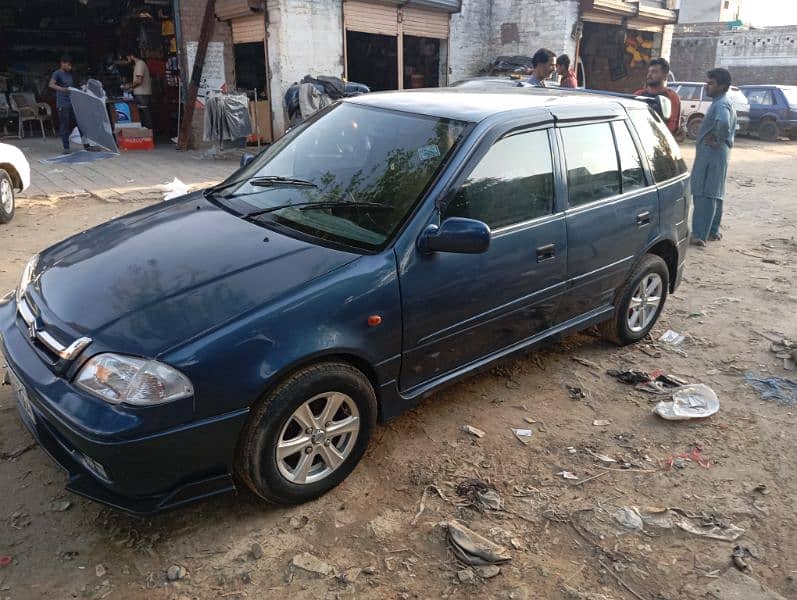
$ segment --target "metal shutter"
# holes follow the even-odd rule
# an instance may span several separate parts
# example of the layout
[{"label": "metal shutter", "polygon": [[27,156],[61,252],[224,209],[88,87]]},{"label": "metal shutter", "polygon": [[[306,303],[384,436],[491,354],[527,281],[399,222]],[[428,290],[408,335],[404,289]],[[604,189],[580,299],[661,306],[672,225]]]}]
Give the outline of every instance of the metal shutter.
[{"label": "metal shutter", "polygon": [[398,12],[396,7],[380,4],[376,4],[355,0],[345,0],[344,5],[344,17],[345,29],[352,31],[394,36],[398,36]]},{"label": "metal shutter", "polygon": [[232,31],[233,44],[257,42],[262,42],[266,40],[265,22],[265,18],[263,14],[257,14],[250,17],[239,18],[230,20]]},{"label": "metal shutter", "polygon": [[449,35],[449,14],[444,12],[427,10],[416,8],[406,7],[402,9],[403,20],[402,18],[403,33],[412,36],[444,39],[448,39]]}]

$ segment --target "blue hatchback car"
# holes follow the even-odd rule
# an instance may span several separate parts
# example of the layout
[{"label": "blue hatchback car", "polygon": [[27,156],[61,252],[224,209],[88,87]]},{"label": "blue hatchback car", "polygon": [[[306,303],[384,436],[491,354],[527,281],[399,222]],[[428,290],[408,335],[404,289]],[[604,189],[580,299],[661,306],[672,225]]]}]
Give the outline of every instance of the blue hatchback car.
[{"label": "blue hatchback car", "polygon": [[342,481],[361,459],[377,422],[398,415],[438,388],[503,356],[596,324],[615,343],[628,344],[646,337],[681,278],[689,235],[689,176],[679,149],[659,117],[641,101],[549,90],[473,91],[451,89],[366,95],[334,104],[295,129],[217,187],[134,212],[60,242],[29,260],[17,290],[0,301],[0,336],[21,418],[44,449],[68,471],[68,490],[133,513],[149,513],[245,485],[267,501],[296,504],[321,495]]}]

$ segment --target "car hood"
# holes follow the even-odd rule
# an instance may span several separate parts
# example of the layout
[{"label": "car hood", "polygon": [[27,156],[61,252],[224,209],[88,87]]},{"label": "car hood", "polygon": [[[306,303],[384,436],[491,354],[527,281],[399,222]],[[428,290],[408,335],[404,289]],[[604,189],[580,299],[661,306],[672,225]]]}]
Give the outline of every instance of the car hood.
[{"label": "car hood", "polygon": [[111,221],[61,242],[41,254],[31,293],[33,303],[41,304],[43,319],[51,318],[72,335],[86,335],[117,351],[154,356],[244,313],[271,301],[357,258],[357,254],[336,250],[302,241],[253,224],[225,211],[197,193]]}]

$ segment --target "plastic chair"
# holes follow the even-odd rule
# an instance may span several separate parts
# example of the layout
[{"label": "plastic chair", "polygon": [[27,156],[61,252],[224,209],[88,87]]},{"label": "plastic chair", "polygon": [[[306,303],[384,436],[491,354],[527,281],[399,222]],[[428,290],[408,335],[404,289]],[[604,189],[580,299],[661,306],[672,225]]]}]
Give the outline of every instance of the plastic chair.
[{"label": "plastic chair", "polygon": [[44,123],[45,120],[49,120],[52,127],[52,122],[51,111],[48,105],[41,103],[36,103],[35,98],[31,100],[33,94],[17,93],[11,93],[9,96],[11,108],[18,113],[18,139],[24,138],[24,122],[37,121],[40,123],[42,138],[46,138]]},{"label": "plastic chair", "polygon": [[2,121],[3,131],[4,136],[8,135],[7,125],[9,120],[17,117],[17,113],[13,110],[9,104],[5,93],[0,91],[0,121]]}]

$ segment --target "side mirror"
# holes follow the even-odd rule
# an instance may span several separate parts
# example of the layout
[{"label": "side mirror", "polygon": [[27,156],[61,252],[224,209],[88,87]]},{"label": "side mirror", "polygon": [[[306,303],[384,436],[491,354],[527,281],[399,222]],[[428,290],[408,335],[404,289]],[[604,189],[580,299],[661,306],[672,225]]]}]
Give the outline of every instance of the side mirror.
[{"label": "side mirror", "polygon": [[477,254],[486,252],[490,245],[491,237],[491,232],[488,225],[480,221],[457,217],[452,217],[445,220],[440,226],[428,225],[419,238],[417,244],[419,251],[426,254],[437,252],[472,254]]},{"label": "side mirror", "polygon": [[246,166],[252,162],[254,160],[255,156],[251,154],[247,153],[245,153],[241,156],[240,163],[240,167],[242,168]]},{"label": "side mirror", "polygon": [[672,104],[669,98],[663,95],[657,95],[656,98],[656,110],[665,122],[671,118],[672,114]]}]

